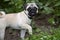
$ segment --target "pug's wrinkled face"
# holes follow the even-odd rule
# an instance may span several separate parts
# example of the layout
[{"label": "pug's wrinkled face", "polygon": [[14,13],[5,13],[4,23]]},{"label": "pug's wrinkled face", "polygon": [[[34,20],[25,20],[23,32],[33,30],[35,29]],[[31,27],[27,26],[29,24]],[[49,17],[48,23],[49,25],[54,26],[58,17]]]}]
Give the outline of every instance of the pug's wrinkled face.
[{"label": "pug's wrinkled face", "polygon": [[26,9],[24,10],[28,11],[28,15],[31,17],[35,16],[36,14],[37,12],[38,14],[38,6],[34,3],[27,3]]}]

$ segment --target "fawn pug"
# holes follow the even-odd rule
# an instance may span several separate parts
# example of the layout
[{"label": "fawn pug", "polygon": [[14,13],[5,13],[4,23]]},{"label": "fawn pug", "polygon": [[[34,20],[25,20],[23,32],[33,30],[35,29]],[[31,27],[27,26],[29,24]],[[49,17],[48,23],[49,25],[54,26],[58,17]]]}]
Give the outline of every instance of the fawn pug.
[{"label": "fawn pug", "polygon": [[[35,16],[37,12],[38,13],[38,6],[35,3],[28,3],[24,6],[24,11],[21,12],[18,12],[18,13],[11,13],[11,14],[7,14],[4,16],[4,21],[3,21],[4,23],[2,23],[4,26],[0,26],[0,34],[1,36],[0,37],[1,39],[3,40],[4,37],[5,29],[6,27],[10,27],[14,29],[21,29],[21,39],[24,40],[24,36],[25,36],[26,30],[28,30],[29,34],[32,35],[32,27],[30,25],[31,24],[31,20],[33,18],[33,16]],[[3,30],[1,30],[2,28]],[[2,22],[2,21],[1,21]],[[1,24],[1,23],[0,24]],[[1,38],[2,37],[2,38]]]}]

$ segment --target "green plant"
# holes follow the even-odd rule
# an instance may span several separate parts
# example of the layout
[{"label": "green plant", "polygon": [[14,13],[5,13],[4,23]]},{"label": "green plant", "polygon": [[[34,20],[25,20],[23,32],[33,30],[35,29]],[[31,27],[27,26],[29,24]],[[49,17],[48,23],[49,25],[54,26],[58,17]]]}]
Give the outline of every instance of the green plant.
[{"label": "green plant", "polygon": [[[56,28],[51,28],[50,31],[52,33],[44,32],[38,28],[35,28],[37,29],[33,31],[35,31],[33,35],[29,37],[28,37],[24,40],[60,40],[60,28],[54,29]],[[36,31],[37,30],[39,31]]]}]

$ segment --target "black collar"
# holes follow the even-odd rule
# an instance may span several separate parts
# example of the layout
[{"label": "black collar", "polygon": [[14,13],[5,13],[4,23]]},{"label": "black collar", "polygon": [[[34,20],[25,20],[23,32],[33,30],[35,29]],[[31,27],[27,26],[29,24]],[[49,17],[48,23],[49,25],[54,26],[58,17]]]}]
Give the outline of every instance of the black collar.
[{"label": "black collar", "polygon": [[27,17],[30,19],[32,19],[32,17]]}]

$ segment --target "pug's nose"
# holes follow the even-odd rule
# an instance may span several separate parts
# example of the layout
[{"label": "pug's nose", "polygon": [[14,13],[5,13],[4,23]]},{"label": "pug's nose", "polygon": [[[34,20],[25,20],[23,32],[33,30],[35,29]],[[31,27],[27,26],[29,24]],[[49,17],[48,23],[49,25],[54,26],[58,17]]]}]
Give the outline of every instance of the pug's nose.
[{"label": "pug's nose", "polygon": [[33,17],[35,14],[36,13],[32,13]]}]

